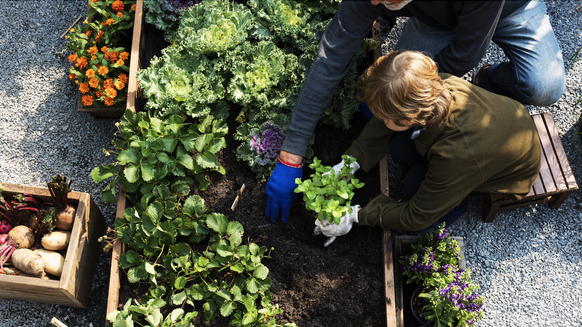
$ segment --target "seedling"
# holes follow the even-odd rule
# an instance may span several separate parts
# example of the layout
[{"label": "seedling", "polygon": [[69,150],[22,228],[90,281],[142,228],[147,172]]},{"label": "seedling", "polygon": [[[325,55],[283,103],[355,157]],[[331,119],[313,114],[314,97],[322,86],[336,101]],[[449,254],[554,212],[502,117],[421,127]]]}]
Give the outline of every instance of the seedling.
[{"label": "seedling", "polygon": [[315,170],[314,174],[310,175],[311,179],[303,181],[299,178],[295,180],[298,185],[294,193],[304,193],[303,199],[305,203],[306,208],[315,212],[317,219],[321,221],[325,219],[336,224],[339,224],[343,215],[347,212],[352,213],[351,206],[351,202],[355,190],[363,187],[365,183],[360,183],[358,179],[354,178],[350,165],[357,159],[343,154],[344,165],[341,170],[340,176],[337,176],[334,170],[329,166],[323,166],[318,158],[315,157],[309,167]]}]

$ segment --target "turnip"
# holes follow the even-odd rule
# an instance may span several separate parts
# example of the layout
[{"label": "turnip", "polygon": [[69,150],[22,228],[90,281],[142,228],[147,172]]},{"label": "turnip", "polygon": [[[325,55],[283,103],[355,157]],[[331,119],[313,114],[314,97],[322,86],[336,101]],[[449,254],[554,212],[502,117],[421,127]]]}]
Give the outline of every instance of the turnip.
[{"label": "turnip", "polygon": [[58,175],[55,177],[51,177],[52,181],[47,184],[56,208],[57,209],[56,218],[56,223],[55,225],[57,229],[66,230],[71,230],[73,225],[76,209],[74,206],[69,205],[68,200],[68,194],[70,191],[70,185],[72,180],[67,183],[66,177]]},{"label": "turnip", "polygon": [[13,227],[11,223],[6,219],[2,219],[0,222],[0,234],[7,234],[12,228]]},{"label": "turnip", "polygon": [[[55,226],[56,216],[55,217],[56,209],[49,203],[43,204],[30,194],[20,194],[14,197],[20,202],[13,202],[21,217],[24,217],[24,224],[28,226],[33,232],[35,237],[35,245],[40,247],[40,241],[43,236],[53,230]],[[47,210],[43,208],[47,206]]]},{"label": "turnip", "polygon": [[45,277],[45,273],[46,263],[43,259],[41,255],[29,249],[16,249],[12,255],[11,261],[15,268],[27,274],[41,277],[41,278]]},{"label": "turnip", "polygon": [[4,265],[14,252],[18,249],[27,249],[33,246],[35,240],[34,235],[32,231],[28,226],[20,225],[13,228],[8,234],[7,240],[0,248],[0,272],[7,273],[4,269]]},{"label": "turnip", "polygon": [[39,254],[45,262],[45,272],[55,276],[61,277],[63,268],[65,260],[63,256],[59,253],[54,251],[50,251],[43,249],[37,249],[33,251]]},{"label": "turnip", "polygon": [[44,235],[41,240],[41,245],[44,249],[54,251],[59,251],[67,248],[71,235],[71,231],[62,231],[56,230]]}]

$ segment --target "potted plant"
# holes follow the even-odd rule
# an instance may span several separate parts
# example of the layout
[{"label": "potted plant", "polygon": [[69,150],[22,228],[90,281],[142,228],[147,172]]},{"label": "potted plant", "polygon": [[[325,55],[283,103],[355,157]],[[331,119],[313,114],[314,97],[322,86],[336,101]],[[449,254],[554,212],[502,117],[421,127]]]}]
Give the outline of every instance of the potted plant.
[{"label": "potted plant", "polygon": [[399,260],[403,268],[402,276],[406,278],[407,284],[414,283],[419,285],[410,298],[411,310],[419,322],[426,326],[470,326],[483,317],[482,309],[484,298],[476,293],[478,286],[471,281],[469,270],[460,268],[461,251],[458,242],[450,236],[443,223],[437,230],[432,230],[424,236],[419,237],[418,242],[412,245],[412,254],[401,256]]},{"label": "potted plant", "polygon": [[133,26],[136,18],[136,1],[107,0],[103,1],[90,0],[86,19],[82,24],[69,30],[66,47],[71,53],[68,58],[72,65],[69,71],[69,79],[75,83],[79,91],[77,111],[86,112],[98,117],[121,117],[126,107],[130,70],[130,55],[132,44],[131,34],[127,34]]}]

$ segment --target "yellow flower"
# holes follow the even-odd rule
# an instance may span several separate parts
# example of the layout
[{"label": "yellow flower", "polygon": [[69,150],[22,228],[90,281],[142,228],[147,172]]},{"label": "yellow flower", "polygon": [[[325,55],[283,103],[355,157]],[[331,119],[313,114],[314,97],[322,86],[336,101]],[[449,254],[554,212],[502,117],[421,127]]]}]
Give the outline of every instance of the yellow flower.
[{"label": "yellow flower", "polygon": [[71,28],[70,31],[71,33],[75,32],[76,29],[75,28]]}]

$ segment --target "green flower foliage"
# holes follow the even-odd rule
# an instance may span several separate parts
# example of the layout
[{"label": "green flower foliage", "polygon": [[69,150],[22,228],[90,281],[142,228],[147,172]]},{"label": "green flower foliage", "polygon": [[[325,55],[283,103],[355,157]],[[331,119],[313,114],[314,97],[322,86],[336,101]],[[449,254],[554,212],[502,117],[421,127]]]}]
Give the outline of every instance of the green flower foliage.
[{"label": "green flower foliage", "polygon": [[137,193],[146,194],[158,183],[168,177],[174,176],[179,177],[194,176],[202,191],[211,183],[206,175],[207,171],[216,171],[224,175],[225,171],[214,154],[227,146],[224,137],[228,131],[226,123],[209,115],[197,124],[187,123],[179,116],[170,116],[165,121],[154,117],[150,118],[143,111],[136,114],[128,109],[119,123],[116,124],[122,137],[113,141],[115,148],[118,152],[117,161],[111,164],[94,168],[91,173],[92,179],[97,183],[113,177],[106,188],[101,192],[105,202],[116,202],[115,187],[117,181],[125,190],[126,194],[130,199],[136,197],[131,195]]},{"label": "green flower foliage", "polygon": [[[127,245],[127,250],[120,258],[120,265],[126,271],[130,282],[149,282],[150,290],[140,300],[130,299],[121,310],[112,312],[107,318],[117,326],[149,325],[154,326],[194,326],[193,319],[200,314],[204,321],[228,318],[231,326],[280,326],[273,317],[283,311],[276,305],[271,304],[270,289],[272,282],[268,276],[269,270],[261,261],[266,255],[267,249],[253,243],[243,244],[242,239],[245,230],[239,222],[227,220],[224,215],[211,212],[205,206],[203,199],[197,195],[188,196],[188,182],[184,179],[178,179],[172,182],[155,186],[150,193],[145,194],[135,206],[126,209],[123,217],[119,217],[114,221],[117,238]],[[289,327],[295,324],[285,324]]]},{"label": "green flower foliage", "polygon": [[317,217],[320,221],[325,219],[336,224],[339,224],[343,215],[347,212],[352,213],[351,206],[351,202],[355,190],[363,187],[365,183],[360,183],[358,179],[355,179],[351,172],[352,168],[348,165],[356,161],[356,158],[343,155],[344,166],[341,170],[341,177],[336,175],[335,171],[329,166],[323,166],[318,158],[315,157],[309,167],[315,170],[314,174],[311,174],[309,179],[303,181],[299,178],[295,180],[298,185],[294,193],[304,193],[303,198],[306,208],[315,212]]}]

